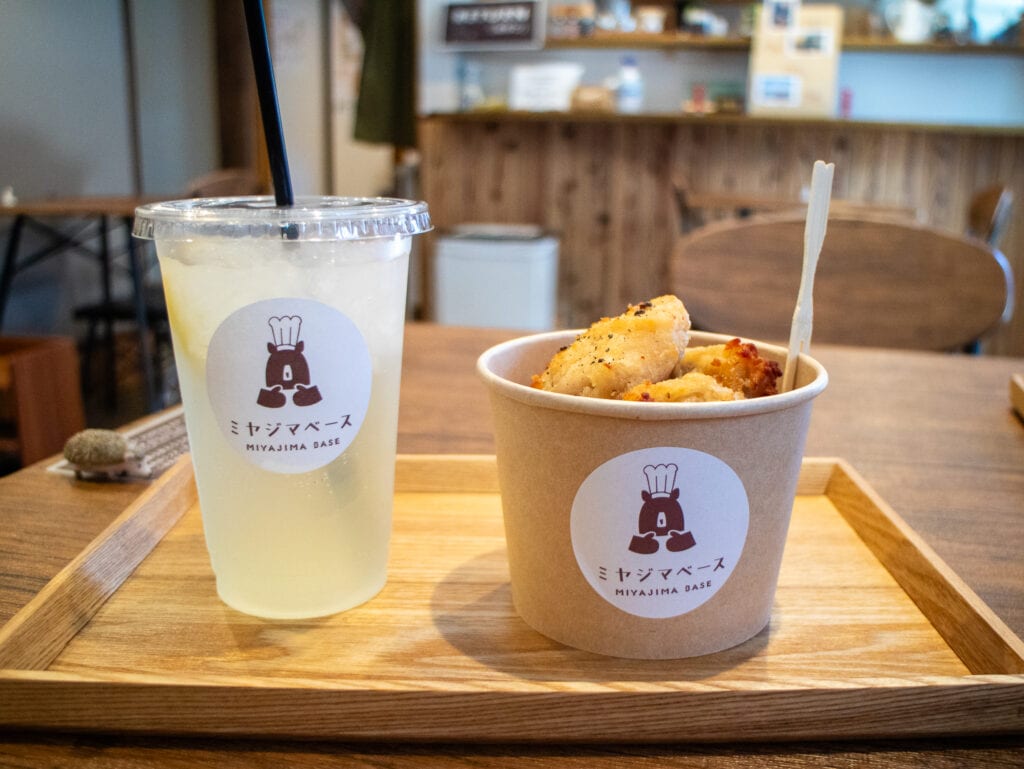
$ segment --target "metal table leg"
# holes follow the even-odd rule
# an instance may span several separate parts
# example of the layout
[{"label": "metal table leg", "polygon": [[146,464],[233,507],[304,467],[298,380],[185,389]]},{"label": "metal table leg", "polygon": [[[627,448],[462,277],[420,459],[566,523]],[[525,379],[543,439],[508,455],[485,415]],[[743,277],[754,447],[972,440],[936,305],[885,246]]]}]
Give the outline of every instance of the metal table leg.
[{"label": "metal table leg", "polygon": [[2,270],[0,274],[0,328],[2,328],[3,318],[10,292],[11,287],[16,270],[17,254],[26,217],[18,214],[13,223],[8,238]]}]

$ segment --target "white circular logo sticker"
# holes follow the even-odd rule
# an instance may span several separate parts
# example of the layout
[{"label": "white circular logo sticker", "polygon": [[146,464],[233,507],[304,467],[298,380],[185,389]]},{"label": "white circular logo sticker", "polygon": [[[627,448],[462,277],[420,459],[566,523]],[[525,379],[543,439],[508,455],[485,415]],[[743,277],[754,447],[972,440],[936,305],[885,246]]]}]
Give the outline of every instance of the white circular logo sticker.
[{"label": "white circular logo sticker", "polygon": [[218,424],[229,443],[251,463],[272,472],[299,473],[317,469],[333,461],[352,443],[362,424],[369,404],[372,376],[371,360],[365,340],[353,322],[341,312],[315,301],[293,297],[261,301],[244,307],[229,315],[216,330],[209,345],[207,368],[207,392]]},{"label": "white circular logo sticker", "polygon": [[571,509],[571,538],[577,562],[588,583],[608,602],[630,614],[650,618],[668,618],[692,611],[710,599],[726,582],[739,560],[746,538],[749,519],[749,503],[742,481],[728,464],[707,453],[679,447],[653,447],[618,456],[595,469],[580,486]]}]

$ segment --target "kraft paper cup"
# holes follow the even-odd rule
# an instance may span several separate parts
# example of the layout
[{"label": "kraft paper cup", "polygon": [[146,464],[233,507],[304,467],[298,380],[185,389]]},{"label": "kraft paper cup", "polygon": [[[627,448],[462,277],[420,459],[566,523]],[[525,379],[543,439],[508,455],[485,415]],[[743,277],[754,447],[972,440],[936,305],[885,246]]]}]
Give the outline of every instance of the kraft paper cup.
[{"label": "kraft paper cup", "polygon": [[[827,373],[815,359],[801,355],[793,391],[745,401],[710,403],[645,403],[595,399],[541,391],[528,386],[532,375],[542,371],[556,351],[576,338],[577,330],[525,336],[493,347],[479,358],[478,371],[489,390],[494,420],[499,479],[515,609],[529,625],[550,638],[578,649],[619,657],[665,659],[703,655],[738,645],[759,633],[769,621],[813,400],[827,385]],[[690,346],[724,343],[733,337],[693,332]],[[786,349],[756,342],[761,355],[784,364]]]}]

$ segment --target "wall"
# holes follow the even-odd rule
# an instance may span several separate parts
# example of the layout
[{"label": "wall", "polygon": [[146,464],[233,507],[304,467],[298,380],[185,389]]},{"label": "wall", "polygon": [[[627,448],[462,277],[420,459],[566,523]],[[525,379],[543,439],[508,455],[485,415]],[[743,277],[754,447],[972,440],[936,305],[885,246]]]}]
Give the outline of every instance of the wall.
[{"label": "wall", "polygon": [[176,195],[184,189],[187,181],[221,167],[217,144],[216,95],[214,52],[214,19],[210,0],[132,0],[132,10],[137,68],[143,192],[148,195]]},{"label": "wall", "polygon": [[1018,98],[1024,91],[1024,55],[957,54],[953,55],[862,52],[852,52],[841,55],[839,77],[840,87],[849,87],[853,93],[852,118],[867,120],[974,125],[1024,125],[1024,99]]},{"label": "wall", "polygon": [[329,158],[330,144],[328,133],[328,71],[327,64],[328,27],[325,15],[325,4],[320,0],[274,0],[268,7],[268,25],[283,128],[293,189],[296,195],[323,194],[329,191],[331,167]]},{"label": "wall", "polygon": [[[11,185],[19,199],[59,196],[132,194],[133,178],[124,25],[121,0],[26,0],[3,3],[0,39],[0,187]],[[141,126],[143,192],[162,194],[183,189],[188,178],[217,166],[209,0],[133,0],[140,106],[144,114]],[[3,332],[76,332],[70,308],[97,298],[96,267],[77,256],[46,261],[18,275],[4,321]],[[0,219],[0,243],[5,243],[9,221]]]},{"label": "wall", "polygon": [[331,4],[331,135],[332,193],[346,196],[377,196],[389,191],[393,184],[393,150],[391,146],[357,141],[352,138],[362,65],[363,46],[360,32],[345,12],[340,0],[334,0]]},{"label": "wall", "polygon": [[125,98],[126,88],[120,3],[115,0],[82,3],[47,0],[40,2],[5,2],[0,34],[0,104],[4,105],[0,120],[0,186],[12,185],[19,198],[31,198],[65,194],[113,194],[129,190],[131,184],[130,161],[125,152],[129,139]]}]

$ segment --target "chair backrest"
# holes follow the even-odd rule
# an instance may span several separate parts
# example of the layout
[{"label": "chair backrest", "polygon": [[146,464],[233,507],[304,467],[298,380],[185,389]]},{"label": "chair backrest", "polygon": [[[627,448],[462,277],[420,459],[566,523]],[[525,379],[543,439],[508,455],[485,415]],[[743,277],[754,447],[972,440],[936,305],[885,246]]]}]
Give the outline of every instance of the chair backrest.
[{"label": "chair backrest", "polygon": [[[681,177],[672,177],[673,200],[679,217],[681,232],[687,233],[709,222],[727,218],[743,218],[755,215],[793,213],[804,213],[807,208],[807,201],[792,197],[765,196],[738,192],[704,192],[691,189]],[[920,221],[921,213],[916,207],[899,204],[837,198],[833,197],[830,202],[830,213],[840,216],[863,217],[901,221]]]},{"label": "chair backrest", "polygon": [[188,181],[185,194],[189,197],[215,197],[259,194],[263,192],[263,185],[256,171],[248,168],[226,168],[213,171]]},{"label": "chair backrest", "polygon": [[967,233],[985,241],[994,247],[998,246],[1009,220],[1013,199],[1012,191],[1001,183],[979,191],[972,199],[968,209]]},{"label": "chair backrest", "polygon": [[[1004,255],[980,241],[914,223],[877,219],[831,217],[815,278],[813,341],[841,344],[936,350],[961,349],[1013,315],[1013,277]],[[787,341],[802,270],[804,222],[803,216],[780,215],[711,224],[679,239],[670,264],[670,289],[683,299],[697,328],[767,341]]]}]

